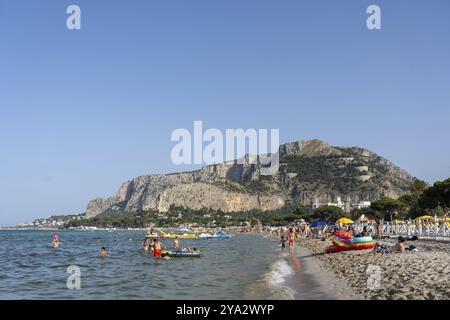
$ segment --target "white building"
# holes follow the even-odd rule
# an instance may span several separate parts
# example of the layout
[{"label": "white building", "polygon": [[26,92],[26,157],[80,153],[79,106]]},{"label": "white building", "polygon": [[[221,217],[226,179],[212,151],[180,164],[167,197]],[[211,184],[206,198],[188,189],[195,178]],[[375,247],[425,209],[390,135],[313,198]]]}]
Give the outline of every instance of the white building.
[{"label": "white building", "polygon": [[352,208],[357,209],[365,208],[366,207],[370,207],[371,203],[370,201],[361,201],[355,204],[352,204]]},{"label": "white building", "polygon": [[311,206],[312,210],[314,210],[323,206],[333,206],[338,207],[345,211],[346,212],[350,212],[352,208],[353,209],[360,209],[365,207],[369,207],[372,203],[369,201],[360,201],[357,203],[351,203],[351,200],[347,197],[346,201],[342,201],[341,197],[336,197],[336,202],[321,203],[316,199],[312,202]]}]

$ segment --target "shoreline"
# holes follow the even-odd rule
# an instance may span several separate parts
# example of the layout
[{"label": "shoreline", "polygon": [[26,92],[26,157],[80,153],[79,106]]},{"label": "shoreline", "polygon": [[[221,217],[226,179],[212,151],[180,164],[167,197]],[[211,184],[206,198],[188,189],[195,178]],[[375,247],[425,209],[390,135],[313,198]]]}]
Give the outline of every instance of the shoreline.
[{"label": "shoreline", "polygon": [[[325,267],[323,262],[317,259],[312,251],[297,242],[292,256],[289,252],[288,245],[282,253],[280,247],[277,248],[278,251],[272,263],[272,268],[270,272],[261,276],[266,280],[266,285],[271,292],[269,299],[282,300],[363,300],[364,296],[356,292],[353,288],[349,286],[345,280],[337,276],[333,271]],[[253,232],[257,235],[270,238],[277,242],[277,236]]]}]

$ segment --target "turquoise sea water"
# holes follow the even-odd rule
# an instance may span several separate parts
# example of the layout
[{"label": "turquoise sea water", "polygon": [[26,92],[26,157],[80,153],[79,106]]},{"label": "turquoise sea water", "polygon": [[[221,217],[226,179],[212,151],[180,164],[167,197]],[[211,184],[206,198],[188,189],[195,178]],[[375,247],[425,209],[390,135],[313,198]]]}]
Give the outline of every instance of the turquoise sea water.
[{"label": "turquoise sea water", "polygon": [[[0,231],[0,260],[2,264],[0,271],[0,299],[246,299],[270,297],[272,285],[268,282],[258,286],[256,291],[254,284],[261,284],[265,274],[270,274],[279,253],[277,242],[272,239],[250,234],[238,234],[227,240],[181,240],[181,245],[199,248],[203,254],[201,258],[174,258],[169,261],[158,260],[142,250],[143,232],[131,231],[58,231],[62,244],[58,249],[51,246],[53,231]],[[66,269],[72,265],[79,266],[81,274],[81,289],[67,289],[67,280],[70,275]],[[99,252],[102,245],[109,250],[109,257],[100,257]],[[166,240],[166,244],[172,246],[172,240]]]}]

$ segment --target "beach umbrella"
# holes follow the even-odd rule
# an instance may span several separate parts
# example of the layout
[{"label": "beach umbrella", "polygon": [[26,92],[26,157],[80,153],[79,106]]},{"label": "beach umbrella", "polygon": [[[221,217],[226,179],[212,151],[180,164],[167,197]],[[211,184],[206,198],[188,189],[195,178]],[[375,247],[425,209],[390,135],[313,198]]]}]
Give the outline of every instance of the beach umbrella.
[{"label": "beach umbrella", "polygon": [[355,223],[351,220],[347,218],[340,218],[340,219],[336,221],[336,223],[341,224],[351,224]]},{"label": "beach umbrella", "polygon": [[434,218],[430,216],[424,215],[425,216],[421,216],[415,219],[428,220],[434,219]]},{"label": "beach umbrella", "polygon": [[327,225],[328,223],[324,221],[317,221],[313,222],[310,226],[310,227],[315,228],[321,228]]}]

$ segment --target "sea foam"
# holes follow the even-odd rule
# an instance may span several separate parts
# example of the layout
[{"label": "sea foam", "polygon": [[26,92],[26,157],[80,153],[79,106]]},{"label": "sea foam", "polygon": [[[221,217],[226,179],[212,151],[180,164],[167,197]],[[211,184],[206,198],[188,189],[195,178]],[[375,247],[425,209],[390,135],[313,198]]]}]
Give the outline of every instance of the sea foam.
[{"label": "sea foam", "polygon": [[279,259],[272,265],[271,270],[266,276],[266,281],[272,293],[270,298],[275,299],[295,299],[295,291],[287,286],[285,284],[287,277],[292,275],[295,272],[285,259]]}]

